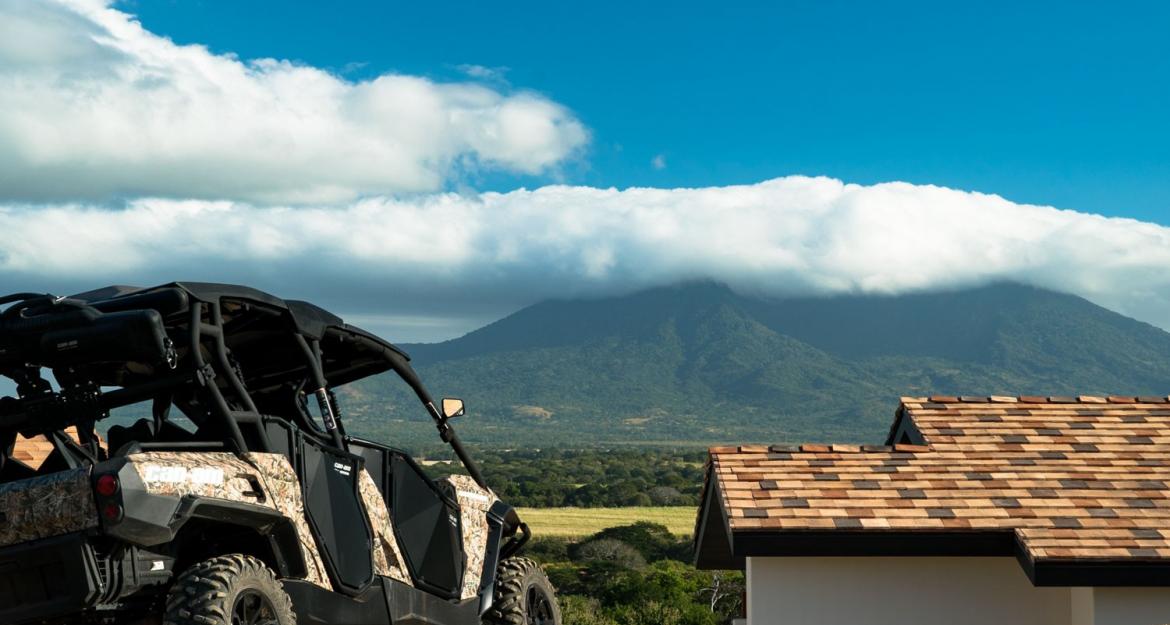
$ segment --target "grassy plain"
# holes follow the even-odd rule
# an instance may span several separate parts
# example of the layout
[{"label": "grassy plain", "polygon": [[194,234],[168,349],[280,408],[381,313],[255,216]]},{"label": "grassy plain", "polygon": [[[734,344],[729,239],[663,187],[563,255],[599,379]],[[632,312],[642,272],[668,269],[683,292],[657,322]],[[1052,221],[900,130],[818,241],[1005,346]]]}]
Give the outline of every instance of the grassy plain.
[{"label": "grassy plain", "polygon": [[694,529],[697,511],[695,507],[687,506],[672,507],[575,508],[571,507],[547,508],[518,508],[519,515],[531,528],[535,537],[559,537],[572,538],[590,535],[607,528],[632,524],[642,520],[663,524],[675,535],[682,537],[690,536]]}]

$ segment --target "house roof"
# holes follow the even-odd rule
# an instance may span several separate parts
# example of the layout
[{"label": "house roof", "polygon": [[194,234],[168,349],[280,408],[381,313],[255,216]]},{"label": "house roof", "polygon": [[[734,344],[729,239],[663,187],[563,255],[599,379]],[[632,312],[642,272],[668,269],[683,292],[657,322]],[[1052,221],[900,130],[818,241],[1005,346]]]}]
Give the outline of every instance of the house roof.
[{"label": "house roof", "polygon": [[[54,444],[44,436],[39,435],[30,438],[26,438],[18,434],[12,451],[11,458],[21,462],[33,470],[39,469],[42,464],[54,450]],[[67,428],[64,432],[74,440],[79,440],[76,426]]]},{"label": "house roof", "polygon": [[969,555],[1015,555],[1035,585],[1170,585],[1170,399],[1164,397],[932,397],[903,399],[886,445],[760,445],[712,448],[696,534],[696,563],[703,568],[741,567],[746,556]]}]

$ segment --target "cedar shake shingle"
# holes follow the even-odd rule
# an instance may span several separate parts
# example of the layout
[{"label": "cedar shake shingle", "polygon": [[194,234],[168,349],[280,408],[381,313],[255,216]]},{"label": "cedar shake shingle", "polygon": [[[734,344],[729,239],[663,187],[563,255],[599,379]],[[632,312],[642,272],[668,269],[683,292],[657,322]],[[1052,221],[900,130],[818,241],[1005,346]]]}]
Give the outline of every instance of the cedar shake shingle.
[{"label": "cedar shake shingle", "polygon": [[901,531],[958,532],[1013,531],[1030,559],[1036,562],[1114,561],[1132,559],[1170,561],[1170,405],[1166,397],[1090,396],[1072,397],[934,396],[927,398],[904,398],[899,413],[925,444],[847,446],[814,444],[711,448],[709,479],[718,480],[722,504],[732,532],[843,531],[854,533]]},{"label": "cedar shake shingle", "polygon": [[[35,470],[39,468],[42,464],[54,450],[53,444],[45,436],[37,436],[28,438],[18,435],[13,449],[12,458]],[[75,441],[79,441],[76,427],[70,427],[64,432]]]}]

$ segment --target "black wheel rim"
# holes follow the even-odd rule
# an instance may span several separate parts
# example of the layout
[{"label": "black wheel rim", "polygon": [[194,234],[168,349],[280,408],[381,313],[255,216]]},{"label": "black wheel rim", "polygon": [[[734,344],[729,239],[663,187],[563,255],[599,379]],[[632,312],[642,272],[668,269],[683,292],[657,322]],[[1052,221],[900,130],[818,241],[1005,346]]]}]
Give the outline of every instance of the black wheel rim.
[{"label": "black wheel rim", "polygon": [[245,590],[236,597],[232,612],[232,625],[279,625],[274,609],[270,601],[262,594],[255,590]]},{"label": "black wheel rim", "polygon": [[526,617],[526,625],[555,625],[551,600],[541,588],[537,586],[529,587],[526,599],[527,612]]}]

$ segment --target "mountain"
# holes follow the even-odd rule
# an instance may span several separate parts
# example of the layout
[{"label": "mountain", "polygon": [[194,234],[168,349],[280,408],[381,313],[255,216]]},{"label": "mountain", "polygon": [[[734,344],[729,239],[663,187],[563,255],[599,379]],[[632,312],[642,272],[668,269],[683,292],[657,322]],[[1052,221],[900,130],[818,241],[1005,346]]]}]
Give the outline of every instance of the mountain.
[{"label": "mountain", "polygon": [[[434,392],[463,396],[472,416],[460,428],[467,439],[497,444],[580,445],[602,442],[706,443],[721,441],[782,441],[826,440],[876,442],[883,438],[900,395],[937,394],[1163,394],[1170,392],[1170,334],[1095,305],[1079,297],[1015,284],[1001,284],[959,291],[901,295],[771,299],[744,296],[716,283],[692,283],[604,299],[547,301],[529,307],[463,337],[442,343],[404,346]],[[412,441],[420,430],[410,423],[408,398],[392,386],[366,382],[346,391],[359,425]]]}]

